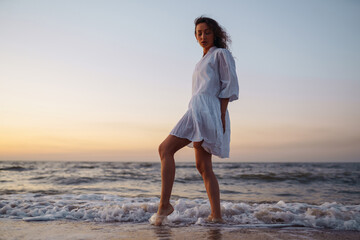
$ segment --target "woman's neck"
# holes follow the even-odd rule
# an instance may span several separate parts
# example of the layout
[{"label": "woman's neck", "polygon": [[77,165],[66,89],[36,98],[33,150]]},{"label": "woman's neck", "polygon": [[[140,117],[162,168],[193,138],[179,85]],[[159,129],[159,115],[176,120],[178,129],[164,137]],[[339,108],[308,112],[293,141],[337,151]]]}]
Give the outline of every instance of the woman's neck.
[{"label": "woman's neck", "polygon": [[203,57],[208,53],[209,49],[213,47],[215,45],[213,45],[207,48],[203,48]]}]

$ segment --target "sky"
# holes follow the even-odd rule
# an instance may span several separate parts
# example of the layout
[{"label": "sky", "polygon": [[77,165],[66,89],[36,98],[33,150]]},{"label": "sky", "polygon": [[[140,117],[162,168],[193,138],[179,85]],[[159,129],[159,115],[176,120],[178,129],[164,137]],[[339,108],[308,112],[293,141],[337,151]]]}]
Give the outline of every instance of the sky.
[{"label": "sky", "polygon": [[[195,64],[202,58],[202,48],[198,45],[194,36],[194,19],[202,15],[214,18],[226,29],[232,40],[230,50],[235,58],[240,90],[239,100],[229,104],[232,134],[229,159],[219,159],[215,156],[213,161],[264,162],[274,162],[360,161],[360,2],[353,0],[307,0],[189,1],[131,0],[125,1],[58,0],[50,1],[0,0],[0,160],[113,161],[159,161],[157,150],[159,145],[186,111],[191,95],[191,79]],[[193,150],[186,147],[175,155],[177,161],[194,161]]]}]

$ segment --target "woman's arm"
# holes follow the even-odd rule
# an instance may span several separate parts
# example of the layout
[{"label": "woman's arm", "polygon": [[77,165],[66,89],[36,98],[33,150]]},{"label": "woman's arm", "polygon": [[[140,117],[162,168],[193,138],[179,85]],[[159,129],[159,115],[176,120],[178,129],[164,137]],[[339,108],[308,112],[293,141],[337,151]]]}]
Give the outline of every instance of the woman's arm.
[{"label": "woman's arm", "polygon": [[223,127],[223,132],[225,133],[226,126],[225,125],[226,120],[225,122],[225,120],[226,112],[229,100],[229,98],[220,98],[221,106],[221,119]]}]

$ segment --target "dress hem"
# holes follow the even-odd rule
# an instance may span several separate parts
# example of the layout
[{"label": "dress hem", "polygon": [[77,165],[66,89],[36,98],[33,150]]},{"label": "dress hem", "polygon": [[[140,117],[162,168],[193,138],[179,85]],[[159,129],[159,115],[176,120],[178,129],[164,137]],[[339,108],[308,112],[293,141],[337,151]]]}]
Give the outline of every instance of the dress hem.
[{"label": "dress hem", "polygon": [[203,144],[202,142],[202,147],[209,153],[223,159],[225,158],[229,158],[229,155],[224,155],[226,156],[219,154],[213,152],[215,151],[212,151],[210,146],[206,146],[208,145],[207,142],[206,143],[203,137],[201,140],[192,140],[186,137],[183,137],[171,132],[170,135],[176,136],[176,137],[189,140],[190,141],[192,142],[188,144],[187,147],[193,148],[193,144],[191,143],[196,142],[200,142],[204,140]]}]

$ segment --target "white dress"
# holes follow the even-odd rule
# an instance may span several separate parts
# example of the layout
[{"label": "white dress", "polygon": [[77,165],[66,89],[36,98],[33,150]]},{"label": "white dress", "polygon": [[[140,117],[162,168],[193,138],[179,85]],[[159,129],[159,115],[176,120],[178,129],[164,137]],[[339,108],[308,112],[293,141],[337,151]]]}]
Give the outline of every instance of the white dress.
[{"label": "white dress", "polygon": [[226,113],[225,133],[224,134],[221,118],[221,109],[220,98],[229,98],[229,102],[233,101],[238,99],[239,89],[235,66],[235,62],[230,52],[226,49],[222,48],[218,48],[214,46],[209,49],[207,53],[197,64],[194,71],[192,81],[192,97],[189,103],[187,111],[169,134],[192,141],[188,146],[193,148],[193,142],[199,142],[203,140],[202,147],[208,152],[221,158],[228,158],[230,149],[230,120],[228,110]]}]

